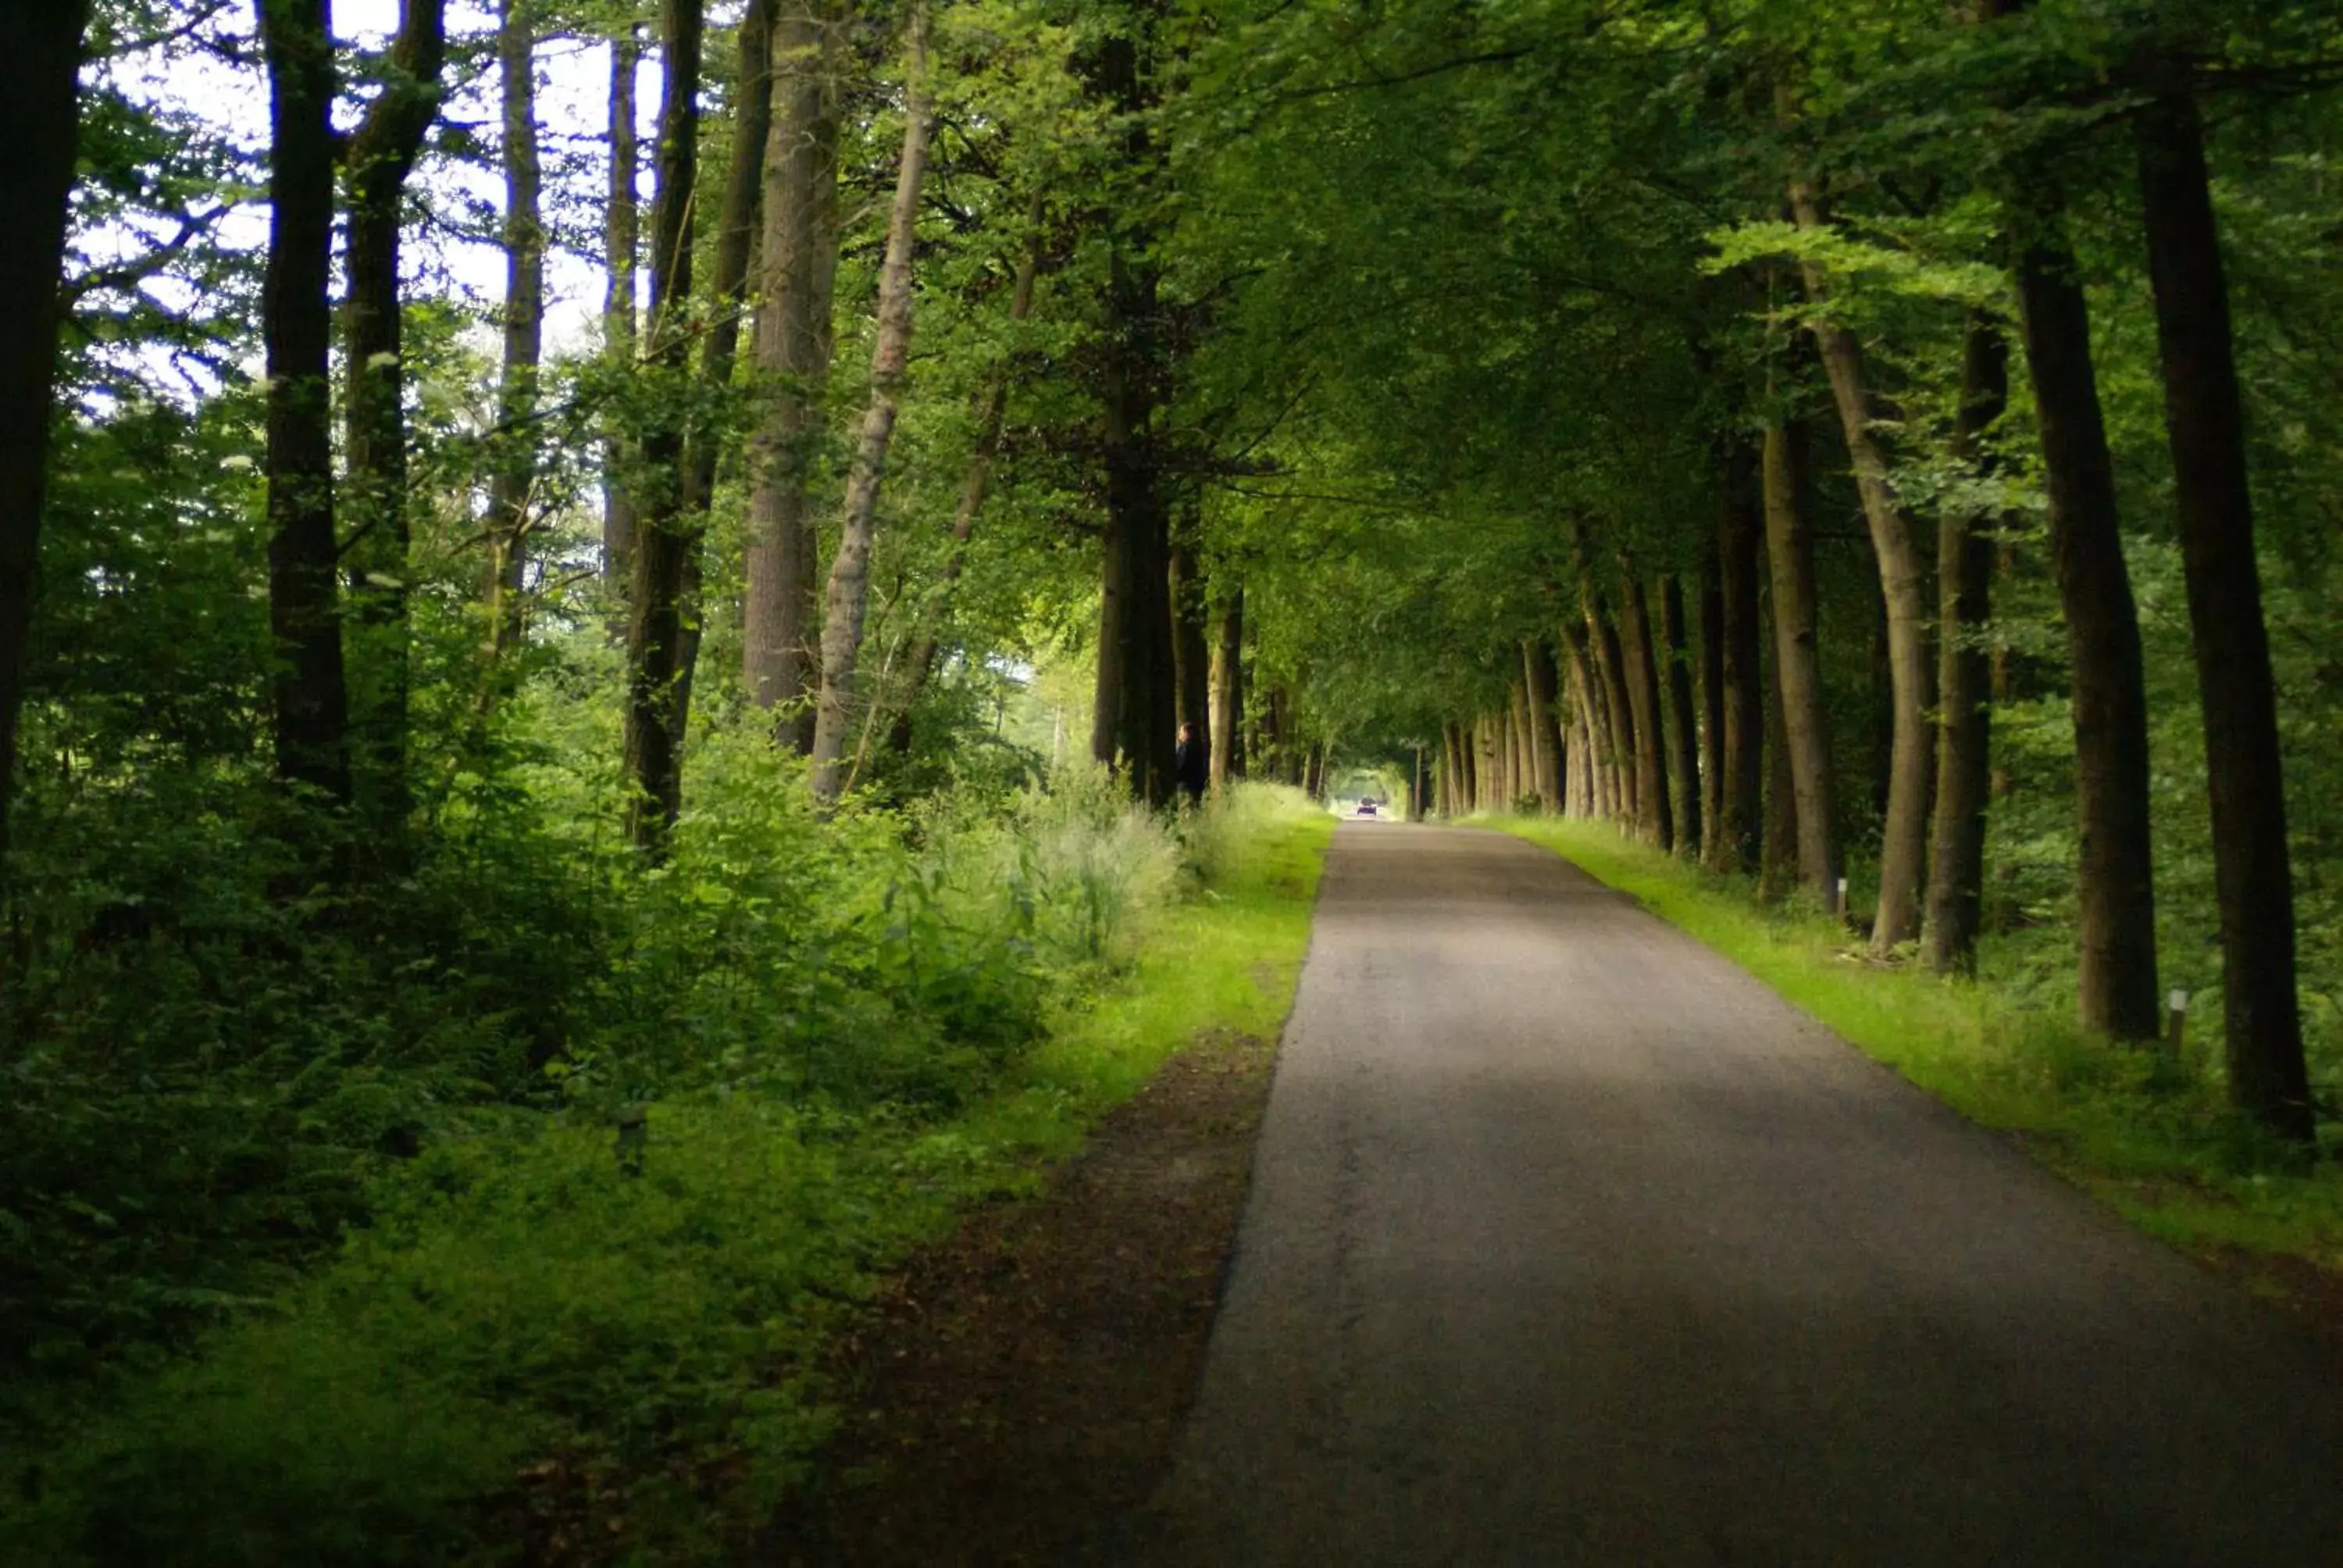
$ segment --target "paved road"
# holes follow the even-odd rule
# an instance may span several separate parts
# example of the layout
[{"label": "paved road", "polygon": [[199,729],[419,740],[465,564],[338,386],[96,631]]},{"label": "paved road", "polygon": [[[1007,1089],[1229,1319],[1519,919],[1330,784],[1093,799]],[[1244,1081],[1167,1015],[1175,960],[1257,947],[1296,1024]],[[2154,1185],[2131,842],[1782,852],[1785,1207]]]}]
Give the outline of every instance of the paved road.
[{"label": "paved road", "polygon": [[1489,832],[1358,823],[1338,832],[1260,1145],[1238,1255],[1179,1462],[1157,1508],[1173,1561],[1211,1564],[1823,1563],[2343,1564],[2343,1434],[2336,1361],[2288,1321],[2126,1228],[2070,1188],[1865,1060],[1725,962],[1541,849]]}]

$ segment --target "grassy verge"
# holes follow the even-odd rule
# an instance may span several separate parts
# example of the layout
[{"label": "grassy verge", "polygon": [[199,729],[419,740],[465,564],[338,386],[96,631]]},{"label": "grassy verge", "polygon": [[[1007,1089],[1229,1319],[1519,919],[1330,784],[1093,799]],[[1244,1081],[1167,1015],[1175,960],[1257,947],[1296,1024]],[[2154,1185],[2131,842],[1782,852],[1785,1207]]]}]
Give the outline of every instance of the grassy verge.
[{"label": "grassy verge", "polygon": [[2038,1158],[2099,1196],[2137,1225],[2193,1252],[2237,1267],[2262,1287],[2286,1292],[2300,1271],[2255,1267],[2256,1261],[2290,1260],[2330,1276],[2343,1275],[2343,1175],[2330,1161],[2306,1174],[2201,1088],[2202,1077],[2147,1051],[2087,1038],[2067,1019],[2023,1006],[1986,985],[1946,981],[1915,966],[1875,964],[1863,958],[1842,926],[1816,915],[1755,903],[1745,884],[1725,882],[1590,822],[1508,819],[1493,825],[1554,850],[1725,955],[1865,1052],[1980,1124],[2015,1133]]},{"label": "grassy verge", "polygon": [[109,1415],[87,1422],[48,1454],[14,1456],[0,1514],[0,1561],[366,1565],[515,1561],[693,1563],[738,1560],[833,1431],[838,1390],[822,1384],[827,1348],[888,1268],[978,1198],[1031,1186],[1044,1162],[1079,1149],[1086,1129],[1202,1030],[1275,1030],[1291,1001],[1331,819],[1265,793],[1183,828],[1189,892],[1152,911],[1131,959],[1098,990],[1066,1002],[1047,1035],[986,1093],[945,1120],[848,1115],[773,1095],[709,1092],[654,1102],[639,1135],[570,1116],[488,1114],[428,1146],[375,1196],[367,1223],[327,1267],[266,1306],[221,1302],[228,1320],[191,1354],[119,1369]]}]

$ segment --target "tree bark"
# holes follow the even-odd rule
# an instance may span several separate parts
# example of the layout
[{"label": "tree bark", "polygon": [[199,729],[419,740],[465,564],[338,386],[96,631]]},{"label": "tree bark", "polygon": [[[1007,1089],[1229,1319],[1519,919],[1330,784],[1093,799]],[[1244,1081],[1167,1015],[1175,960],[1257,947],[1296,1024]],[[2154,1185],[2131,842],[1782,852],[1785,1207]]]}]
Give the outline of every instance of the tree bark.
[{"label": "tree bark", "polygon": [[1216,796],[1224,792],[1232,777],[1232,752],[1237,749],[1242,715],[1243,596],[1242,586],[1232,588],[1216,623],[1210,673],[1209,787]]},{"label": "tree bark", "polygon": [[[685,429],[674,410],[659,410],[645,432],[637,534],[633,546],[628,647],[629,674],[624,735],[625,775],[630,786],[628,836],[646,853],[659,855],[680,810],[682,745],[680,694],[684,599],[691,538],[682,504]],[[705,24],[701,0],[662,0],[660,27],[663,79],[651,238],[651,287],[646,336],[648,362],[679,378],[689,357],[684,317],[690,293],[693,258],[689,218],[696,186],[699,83]]]},{"label": "tree bark", "polygon": [[[605,355],[613,366],[632,366],[637,351],[637,283],[639,235],[638,192],[639,149],[636,123],[636,79],[640,58],[639,28],[630,21],[612,41],[608,132],[609,153],[605,226],[608,279],[602,319]],[[615,427],[603,442],[603,578],[614,596],[624,592],[630,583],[635,522],[633,504],[626,490],[625,471],[630,460],[628,440]]]},{"label": "tree bark", "polygon": [[859,658],[868,598],[868,576],[877,504],[901,394],[905,387],[912,326],[912,259],[920,191],[931,127],[925,5],[914,0],[907,25],[903,135],[881,273],[869,399],[849,477],[839,542],[826,589],[821,677],[811,762],[811,789],[815,799],[825,806],[837,800],[841,786],[840,760],[846,736],[858,705]]},{"label": "tree bark", "polygon": [[[1887,805],[1882,829],[1879,905],[1872,933],[1872,951],[1882,956],[1919,934],[1933,738],[1928,719],[1931,699],[1924,568],[1910,518],[1894,493],[1885,454],[1872,429],[1874,417],[1862,349],[1851,332],[1825,317],[1812,325],[1841,421],[1877,561],[1886,612],[1894,712],[1894,739]],[[1792,182],[1791,205],[1799,227],[1817,232],[1826,227],[1812,189],[1803,182]],[[1809,262],[1803,267],[1808,296],[1819,304],[1827,293],[1820,267]]]},{"label": "tree bark", "polygon": [[1174,687],[1177,696],[1176,722],[1193,726],[1197,739],[1205,745],[1208,757],[1212,735],[1209,675],[1210,644],[1206,628],[1205,584],[1196,566],[1190,545],[1175,538],[1169,553],[1167,588],[1173,622]]},{"label": "tree bark", "polygon": [[1443,776],[1442,815],[1452,819],[1468,814],[1470,798],[1469,780],[1464,764],[1460,728],[1454,720],[1444,720],[1442,727],[1444,770]]},{"label": "tree bark", "polygon": [[1759,488],[1759,457],[1746,438],[1736,438],[1726,461],[1725,493],[1718,523],[1718,558],[1722,618],[1720,676],[1723,686],[1718,797],[1718,856],[1711,868],[1721,872],[1757,871],[1764,810],[1766,689],[1762,661],[1761,561],[1765,528]]},{"label": "tree bark", "polygon": [[[1177,698],[1168,580],[1169,526],[1154,428],[1165,360],[1156,239],[1147,222],[1116,212],[1102,214],[1108,256],[1107,330],[1101,357],[1101,447],[1107,519],[1101,580],[1100,677],[1093,746],[1121,759],[1133,794],[1151,804],[1162,804],[1172,793]],[[1142,65],[1142,36],[1108,35],[1098,45],[1091,69],[1092,93],[1124,119],[1121,157],[1142,179],[1152,178],[1162,158],[1145,126],[1156,95]],[[1133,12],[1130,25],[1141,32],[1151,25],[1144,13]]]},{"label": "tree bark", "polygon": [[2049,505],[2050,552],[2066,626],[2076,748],[2078,834],[2078,1011],[2084,1027],[2126,1040],[2153,1040],[2160,1030],[2150,832],[2149,760],[2142,652],[2135,605],[2123,555],[2114,479],[2097,387],[2087,300],[2053,209],[2025,215],[2016,268],[2028,367],[2035,392]]},{"label": "tree bark", "polygon": [[1775,638],[1775,668],[1786,753],[1794,791],[1799,877],[1826,909],[1835,910],[1839,863],[1832,815],[1834,788],[1825,705],[1817,648],[1816,600],[1811,522],[1806,515],[1804,474],[1805,438],[1802,425],[1775,418],[1766,425],[1763,458],[1763,489]]},{"label": "tree bark", "polygon": [[1580,709],[1587,732],[1589,815],[1610,821],[1620,815],[1621,792],[1616,764],[1617,745],[1610,722],[1610,709],[1605,682],[1599,670],[1601,642],[1593,630],[1591,616],[1584,627],[1565,623],[1563,631],[1574,680],[1578,686]]},{"label": "tree bark", "polygon": [[521,638],[527,540],[533,523],[531,500],[539,465],[536,418],[544,308],[545,237],[540,208],[541,168],[535,106],[535,0],[504,0],[498,39],[506,197],[503,233],[508,287],[502,314],[503,350],[498,396],[498,438],[489,498],[491,556],[488,581],[488,677],[483,688],[483,708],[493,705],[504,689],[506,658]]},{"label": "tree bark", "polygon": [[2297,994],[2296,938],[2281,752],[2256,549],[2243,414],[2221,251],[2197,108],[2184,59],[2153,63],[2154,95],[2134,119],[2149,268],[2155,299],[2176,504],[2205,731],[2217,896],[2221,916],[2226,1056],[2232,1102],[2273,1131],[2307,1147],[2316,1137]]},{"label": "tree bark", "polygon": [[337,804],[349,801],[348,700],[341,638],[330,425],[331,264],[336,146],[330,116],[337,81],[326,0],[256,0],[271,91],[270,240],[262,301],[266,378],[266,457],[270,622],[278,658],[272,682],[276,773],[282,781],[319,791]]},{"label": "tree bark", "polygon": [[[757,243],[772,97],[773,0],[750,0],[736,30],[739,96],[729,157],[715,234],[706,325],[701,337],[699,379],[711,397],[721,398],[732,386],[749,271]],[[720,430],[697,420],[687,434],[681,503],[690,546],[686,556],[676,704],[678,734],[687,733],[705,612],[703,586],[706,531],[723,446]]]},{"label": "tree bark", "polygon": [[1681,853],[1696,858],[1703,834],[1703,783],[1698,766],[1699,741],[1695,723],[1683,589],[1680,578],[1670,573],[1662,581],[1662,642],[1666,666],[1667,721],[1664,727],[1668,772],[1674,784],[1676,801],[1676,847]]},{"label": "tree bark", "polygon": [[1553,651],[1542,638],[1523,638],[1524,677],[1527,687],[1534,763],[1534,787],[1540,798],[1542,815],[1560,815],[1565,810],[1563,775],[1563,742],[1559,729],[1560,697],[1558,671]]},{"label": "tree bark", "polygon": [[1644,840],[1664,852],[1674,848],[1674,829],[1663,728],[1661,687],[1646,593],[1632,560],[1622,558],[1620,631],[1625,658],[1624,669],[1635,749],[1635,810],[1638,831]]},{"label": "tree bark", "polygon": [[750,447],[751,482],[745,538],[742,679],[753,704],[777,713],[777,736],[805,752],[812,739],[809,700],[817,681],[814,588],[820,562],[810,501],[811,480],[825,427],[824,407],[832,357],[832,305],[839,246],[837,207],[840,113],[834,65],[840,22],[830,0],[782,0],[775,15],[772,50],[773,102],[765,161],[759,304],[753,348],[755,368],[772,386]]},{"label": "tree bark", "polygon": [[1702,552],[1700,572],[1699,772],[1701,780],[1701,833],[1696,852],[1703,867],[1721,871],[1727,859],[1723,847],[1723,739],[1725,700],[1723,686],[1723,593],[1717,539],[1712,537]]},{"label": "tree bark", "polygon": [[[1939,739],[1925,950],[1935,972],[1974,974],[1980,924],[1990,761],[1990,659],[1982,639],[1987,628],[1995,549],[1979,508],[1957,503],[1945,509],[1938,520],[1939,649]],[[1983,434],[2001,417],[2006,403],[2006,347],[1996,324],[1981,315],[1973,318],[1966,340],[1962,395],[1954,429],[1954,457],[1980,477],[1991,470],[1990,457],[1982,449]]]},{"label": "tree bark", "polygon": [[1766,778],[1759,879],[1759,897],[1771,902],[1783,897],[1799,882],[1801,845],[1793,753],[1778,669],[1775,678],[1764,683],[1768,719],[1763,741],[1766,756]]},{"label": "tree bark", "polygon": [[0,57],[9,61],[13,89],[0,101],[0,138],[14,150],[0,175],[0,208],[12,216],[10,233],[0,244],[0,873],[5,873],[27,645],[33,611],[54,406],[60,294],[67,212],[78,142],[76,85],[87,6],[85,0],[53,0],[50,4],[12,6],[0,13]]}]

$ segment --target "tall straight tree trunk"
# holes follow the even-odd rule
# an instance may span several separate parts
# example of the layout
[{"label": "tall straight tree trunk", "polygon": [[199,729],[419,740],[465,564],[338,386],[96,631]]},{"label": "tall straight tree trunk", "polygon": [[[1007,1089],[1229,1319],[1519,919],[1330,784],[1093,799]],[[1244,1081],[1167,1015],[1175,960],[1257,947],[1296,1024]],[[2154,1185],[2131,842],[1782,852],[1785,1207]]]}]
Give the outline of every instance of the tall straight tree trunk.
[{"label": "tall straight tree trunk", "polygon": [[[1877,561],[1887,620],[1889,675],[1893,691],[1893,754],[1881,850],[1879,905],[1872,933],[1872,950],[1882,955],[1919,935],[1933,739],[1928,716],[1932,699],[1924,568],[1910,517],[1893,492],[1886,456],[1872,428],[1875,417],[1862,349],[1852,333],[1826,317],[1813,323],[1813,330],[1839,414]],[[1813,191],[1805,182],[1792,182],[1791,205],[1799,227],[1818,233],[1826,227]],[[1819,305],[1827,293],[1820,266],[1808,262],[1804,269],[1807,293]]]},{"label": "tall straight tree trunk", "polygon": [[1696,730],[1682,581],[1673,573],[1664,578],[1661,586],[1662,646],[1666,666],[1667,721],[1664,727],[1668,771],[1676,787],[1676,847],[1683,853],[1696,858],[1704,826],[1701,775],[1698,765],[1699,742]]},{"label": "tall straight tree trunk", "polygon": [[2150,274],[2155,296],[2176,504],[2204,723],[2217,891],[2221,920],[2227,1067],[2232,1101],[2273,1131],[2308,1146],[2316,1135],[2297,996],[2296,941],[2283,772],[2256,549],[2243,418],[2224,270],[2198,112],[2185,60],[2156,62],[2154,95],[2134,120]]},{"label": "tall straight tree trunk", "polygon": [[868,576],[877,504],[907,370],[912,327],[912,251],[931,124],[925,5],[914,0],[906,28],[904,128],[880,277],[870,395],[850,473],[840,530],[825,597],[821,676],[811,761],[811,792],[824,805],[836,801],[841,788],[840,760],[847,733],[858,708],[859,659],[868,598]]},{"label": "tall straight tree trunk", "polygon": [[1506,809],[1513,811],[1533,791],[1534,776],[1528,722],[1528,699],[1524,681],[1517,676],[1510,683],[1507,707],[1503,713],[1508,777]]},{"label": "tall straight tree trunk", "polygon": [[2078,1011],[2084,1027],[2122,1039],[2152,1040],[2159,1031],[2147,711],[2138,623],[2122,548],[2114,478],[2097,387],[2087,300],[2054,210],[2012,214],[2025,225],[2016,266],[2028,367],[2035,392],[2048,497],[2050,553],[2066,627],[2076,749],[2078,837]]},{"label": "tall straight tree trunk", "polygon": [[1726,463],[1725,496],[1718,521],[1718,558],[1722,615],[1720,675],[1723,688],[1718,799],[1718,857],[1711,868],[1720,872],[1757,871],[1764,811],[1766,687],[1762,662],[1761,558],[1765,530],[1759,488],[1759,457],[1745,437],[1736,437]]},{"label": "tall straight tree trunk", "polygon": [[832,306],[839,243],[837,204],[840,118],[834,37],[841,24],[830,0],[781,0],[775,16],[772,55],[773,101],[765,164],[759,300],[753,351],[756,370],[772,385],[750,448],[751,482],[746,527],[742,679],[753,704],[781,712],[777,735],[804,752],[812,744],[809,699],[814,690],[818,542],[809,494],[816,457],[825,430],[824,407],[832,357]]},{"label": "tall straight tree trunk", "polygon": [[[639,146],[637,127],[636,78],[640,59],[639,28],[629,21],[612,40],[608,124],[608,182],[605,210],[607,286],[602,320],[605,355],[615,365],[631,364],[636,356],[638,256],[639,252]],[[625,479],[629,443],[615,429],[603,441],[603,579],[615,594],[630,584],[635,518]]]},{"label": "tall straight tree trunk", "polygon": [[1639,835],[1648,843],[1666,852],[1674,848],[1674,827],[1662,728],[1661,689],[1646,593],[1631,559],[1622,559],[1620,630],[1625,658],[1624,668],[1635,748],[1636,819]]},{"label": "tall straight tree trunk", "polygon": [[1793,751],[1778,668],[1773,679],[1764,682],[1768,718],[1764,741],[1766,777],[1759,874],[1759,895],[1769,902],[1784,897],[1799,882],[1801,844]]},{"label": "tall straight tree trunk", "polygon": [[[1974,973],[1980,923],[1990,760],[1990,660],[1982,640],[1988,620],[1995,548],[1978,508],[1956,504],[1939,517],[1939,742],[1925,948],[1929,966],[1938,973]],[[1954,433],[1954,455],[1973,473],[1987,472],[1991,461],[1982,449],[1983,434],[2001,417],[2006,403],[2006,347],[1996,324],[1981,315],[1972,319],[1966,340],[1962,395]]]},{"label": "tall straight tree trunk", "polygon": [[335,211],[336,137],[329,119],[337,82],[326,0],[256,0],[271,90],[270,238],[262,303],[266,378],[266,457],[270,622],[277,656],[272,684],[276,773],[281,780],[317,790],[337,803],[349,800],[348,705],[338,606],[329,385],[331,242]]},{"label": "tall straight tree trunk", "polygon": [[[737,30],[739,98],[731,150],[721,196],[707,295],[709,302],[701,351],[700,380],[713,391],[728,387],[733,380],[751,261],[757,247],[774,93],[774,0],[749,0]],[[694,429],[687,466],[686,506],[704,515],[712,498],[721,444],[711,431]]]},{"label": "tall straight tree trunk", "polygon": [[[628,835],[639,849],[660,854],[681,808],[682,734],[679,697],[685,590],[689,552],[695,548],[683,507],[685,433],[680,416],[669,408],[657,413],[646,431],[629,598],[628,687],[624,731],[624,773],[632,790],[628,801]],[[704,25],[701,0],[662,0],[660,28],[663,80],[651,236],[651,288],[648,314],[646,359],[669,376],[679,377],[689,362],[689,339],[685,318],[691,288],[693,256],[689,218],[696,186],[699,100]]]},{"label": "tall straight tree trunk", "polygon": [[545,238],[540,208],[541,170],[535,104],[535,0],[504,0],[498,39],[506,195],[503,236],[507,260],[507,286],[503,313],[503,351],[498,396],[498,448],[490,487],[488,671],[483,700],[493,704],[506,678],[504,663],[522,635],[522,591],[539,455],[536,421],[544,311]]},{"label": "tall straight tree trunk", "polygon": [[[939,652],[938,628],[950,614],[954,592],[964,569],[967,549],[985,498],[1002,436],[1007,405],[1008,368],[1005,363],[990,374],[979,403],[976,435],[950,527],[950,543],[940,572],[937,600],[928,612],[906,661],[905,691],[890,742],[899,752],[910,749],[912,711],[930,678]],[[1008,317],[1012,326],[1029,320],[1041,259],[1044,204],[1037,192],[1026,212],[1030,238],[1013,279]],[[1214,755],[1225,759],[1226,749],[1219,744],[1221,716],[1213,708]]]},{"label": "tall straight tree trunk", "polygon": [[5,873],[27,643],[37,570],[55,388],[59,294],[69,196],[78,142],[76,84],[86,12],[85,0],[51,0],[51,4],[11,6],[0,15],[0,57],[9,60],[13,89],[0,100],[0,137],[14,151],[0,173],[0,209],[11,214],[11,229],[0,245],[0,876]]},{"label": "tall straight tree trunk", "polygon": [[1173,647],[1178,722],[1193,726],[1196,738],[1205,745],[1208,757],[1212,735],[1209,675],[1210,644],[1207,635],[1206,586],[1197,568],[1190,545],[1175,536],[1170,553],[1167,587],[1173,622]]},{"label": "tall straight tree trunk", "polygon": [[1563,742],[1559,729],[1560,698],[1558,670],[1552,650],[1542,637],[1523,638],[1524,678],[1527,689],[1534,773],[1534,787],[1540,798],[1542,815],[1561,815],[1565,809],[1563,776]]},{"label": "tall straight tree trunk", "polygon": [[1805,510],[1804,474],[1805,438],[1803,426],[1775,418],[1766,424],[1763,458],[1763,490],[1775,638],[1775,666],[1785,741],[1795,798],[1799,879],[1827,909],[1835,909],[1835,886],[1839,867],[1832,818],[1834,792],[1828,731],[1818,652],[1812,527]]},{"label": "tall straight tree trunk", "polygon": [[[749,272],[758,236],[772,96],[773,0],[750,0],[736,30],[739,100],[715,234],[707,322],[701,339],[699,379],[711,397],[722,397],[733,382]],[[719,431],[697,421],[687,437],[681,503],[690,544],[686,556],[676,703],[678,734],[687,732],[705,611],[703,586],[706,528],[716,485],[722,444]]]},{"label": "tall straight tree trunk", "polygon": [[1475,774],[1481,785],[1479,809],[1484,812],[1496,813],[1505,809],[1506,773],[1499,720],[1493,712],[1483,712],[1475,723]]},{"label": "tall straight tree trunk", "polygon": [[1716,538],[1710,539],[1702,553],[1700,573],[1699,771],[1701,781],[1701,833],[1697,849],[1700,864],[1714,870],[1723,869],[1726,857],[1723,845],[1723,738],[1725,701],[1723,687],[1723,588]]},{"label": "tall straight tree trunk", "polygon": [[1232,754],[1238,749],[1242,711],[1243,620],[1243,592],[1241,585],[1231,589],[1216,620],[1210,674],[1209,787],[1216,796],[1224,792],[1232,777]]},{"label": "tall straight tree trunk", "polygon": [[1444,817],[1453,818],[1464,815],[1469,811],[1469,785],[1463,762],[1463,749],[1459,727],[1454,720],[1443,720],[1442,727],[1443,767],[1441,811]]},{"label": "tall straight tree trunk", "polygon": [[1565,623],[1564,633],[1574,679],[1579,687],[1581,709],[1588,731],[1590,814],[1608,821],[1620,816],[1622,795],[1617,766],[1617,739],[1611,725],[1606,685],[1599,668],[1602,645],[1590,617],[1585,627]]}]

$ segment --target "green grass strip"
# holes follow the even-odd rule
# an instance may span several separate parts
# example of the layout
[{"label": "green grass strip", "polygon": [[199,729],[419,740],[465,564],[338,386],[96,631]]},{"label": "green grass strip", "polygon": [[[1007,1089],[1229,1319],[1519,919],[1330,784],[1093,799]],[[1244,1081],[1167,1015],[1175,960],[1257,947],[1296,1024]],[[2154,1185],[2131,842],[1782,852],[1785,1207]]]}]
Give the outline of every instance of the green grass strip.
[{"label": "green grass strip", "polygon": [[2331,1161],[2302,1172],[2202,1087],[2204,1074],[2181,1070],[2157,1050],[2126,1047],[2086,1035],[2072,1020],[2021,1005],[1986,985],[1938,978],[1915,963],[1875,963],[1843,926],[1805,909],[1757,903],[1746,880],[1720,879],[1587,820],[1498,819],[1487,824],[1552,849],[1725,956],[1859,1049],[1978,1124],[2013,1133],[2036,1157],[2100,1197],[2135,1224],[2187,1250],[2251,1266],[2254,1257],[2293,1259],[2329,1272],[2343,1271],[2343,1175]]}]

